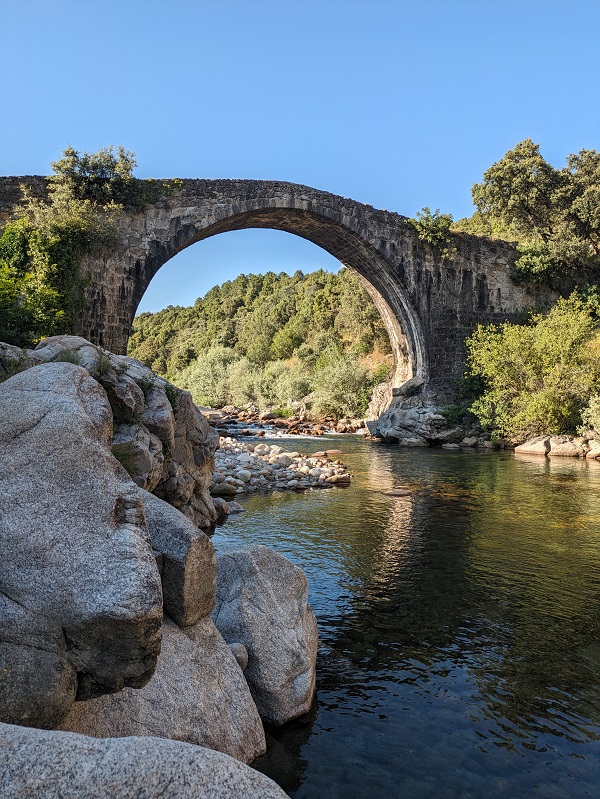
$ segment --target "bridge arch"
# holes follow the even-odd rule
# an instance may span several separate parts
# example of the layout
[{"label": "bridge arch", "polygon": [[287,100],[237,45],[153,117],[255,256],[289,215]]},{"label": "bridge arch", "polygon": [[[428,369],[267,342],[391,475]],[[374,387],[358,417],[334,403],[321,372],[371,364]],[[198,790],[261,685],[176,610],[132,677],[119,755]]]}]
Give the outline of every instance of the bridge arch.
[{"label": "bridge arch", "polygon": [[327,209],[313,208],[309,210],[285,207],[266,208],[258,207],[245,208],[245,203],[228,208],[224,217],[222,208],[217,211],[218,220],[202,215],[198,220],[191,220],[188,216],[172,225],[167,236],[150,248],[144,259],[137,260],[135,271],[138,276],[133,293],[131,322],[139,304],[152,279],[175,255],[192,245],[215,235],[248,228],[276,229],[305,238],[328,252],[356,275],[373,300],[388,333],[394,359],[392,386],[399,386],[414,377],[425,379],[427,375],[427,356],[421,322],[400,285],[389,277],[390,266],[374,246],[365,241],[361,235],[328,214]]},{"label": "bridge arch", "polygon": [[[161,182],[163,197],[140,210],[124,215],[119,241],[106,252],[86,258],[82,265],[86,278],[85,299],[77,333],[117,353],[125,353],[134,313],[153,276],[175,255],[190,245],[217,234],[244,228],[272,228],[298,235],[320,246],[356,273],[372,296],[386,325],[396,360],[395,387],[412,377],[424,383],[423,398],[433,405],[449,401],[456,379],[463,374],[466,338],[479,323],[500,322],[516,317],[523,309],[548,307],[557,295],[542,287],[517,286],[510,278],[515,249],[507,243],[461,234],[454,236],[451,257],[420,241],[413,226],[405,217],[309,187],[275,181],[186,179]],[[0,201],[13,199],[20,181],[38,184],[45,179],[0,178]]]}]

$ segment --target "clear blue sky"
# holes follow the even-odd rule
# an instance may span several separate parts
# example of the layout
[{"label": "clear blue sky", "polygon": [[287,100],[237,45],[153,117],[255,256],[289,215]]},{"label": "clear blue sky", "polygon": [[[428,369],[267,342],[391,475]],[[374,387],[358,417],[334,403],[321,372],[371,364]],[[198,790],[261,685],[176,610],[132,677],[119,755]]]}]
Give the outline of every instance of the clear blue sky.
[{"label": "clear blue sky", "polygon": [[[568,153],[584,148],[600,149],[600,3],[593,0],[279,0],[0,0],[0,56],[3,76],[0,174],[46,174],[66,145],[89,151],[119,143],[138,154],[138,177],[274,178],[301,183],[412,216],[425,205],[461,217],[471,213],[470,187],[494,161],[527,136],[540,143],[543,155],[560,167]],[[144,298],[142,308],[155,310],[168,304],[189,304],[215,284],[245,271],[335,268],[334,259],[304,240],[275,231],[238,231],[195,244],[162,269]]]}]

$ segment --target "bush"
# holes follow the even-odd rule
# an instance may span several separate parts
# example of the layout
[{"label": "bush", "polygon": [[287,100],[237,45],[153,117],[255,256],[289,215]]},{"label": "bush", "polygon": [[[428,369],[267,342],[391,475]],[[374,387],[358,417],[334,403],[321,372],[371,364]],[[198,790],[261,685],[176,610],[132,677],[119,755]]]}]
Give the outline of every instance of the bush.
[{"label": "bush", "polygon": [[600,433],[600,394],[595,394],[590,399],[588,406],[582,410],[581,414],[582,424],[578,432],[582,435],[591,430],[596,433]]},{"label": "bush", "polygon": [[341,352],[338,348],[331,346],[319,358],[315,375],[312,408],[315,413],[339,418],[347,416],[356,417],[363,415],[368,405],[372,388],[368,369],[362,365],[357,357]]},{"label": "bush", "polygon": [[229,367],[241,358],[231,348],[217,346],[208,350],[197,358],[194,362],[177,374],[175,381],[179,386],[190,391],[194,400],[197,404],[215,407],[221,407],[232,402],[230,386]]},{"label": "bush", "polygon": [[442,214],[439,209],[432,213],[429,207],[424,207],[417,215],[416,219],[410,221],[414,228],[416,229],[419,240],[428,243],[439,251],[443,258],[452,258],[456,251],[455,247],[452,243],[452,234],[451,232],[453,220],[452,215],[448,214]]},{"label": "bush", "polygon": [[557,434],[574,432],[581,420],[581,411],[587,403],[600,377],[600,359],[598,355],[598,326],[589,307],[576,294],[567,299],[561,298],[548,314],[532,316],[529,325],[504,324],[500,326],[480,326],[467,342],[469,367],[472,375],[483,379],[485,387],[481,396],[472,404],[471,409],[483,425],[507,437],[517,440],[540,434]]}]

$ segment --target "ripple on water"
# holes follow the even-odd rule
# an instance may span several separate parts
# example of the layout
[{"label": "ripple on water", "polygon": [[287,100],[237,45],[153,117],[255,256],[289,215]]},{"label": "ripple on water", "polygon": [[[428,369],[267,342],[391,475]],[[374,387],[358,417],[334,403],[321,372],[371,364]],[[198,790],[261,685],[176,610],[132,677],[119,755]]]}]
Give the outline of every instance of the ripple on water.
[{"label": "ripple on water", "polygon": [[[400,450],[348,437],[340,447],[354,477],[350,489],[251,497],[244,501],[246,511],[219,528],[214,538],[218,551],[258,542],[272,546],[306,570],[320,633],[317,706],[304,724],[294,723],[272,733],[269,755],[257,766],[274,776],[291,796],[330,799],[382,796],[445,799],[472,797],[596,797],[600,765],[600,468],[576,460],[519,459],[510,454]],[[382,494],[391,489],[403,489],[399,497]],[[305,444],[322,449],[323,440]]]}]

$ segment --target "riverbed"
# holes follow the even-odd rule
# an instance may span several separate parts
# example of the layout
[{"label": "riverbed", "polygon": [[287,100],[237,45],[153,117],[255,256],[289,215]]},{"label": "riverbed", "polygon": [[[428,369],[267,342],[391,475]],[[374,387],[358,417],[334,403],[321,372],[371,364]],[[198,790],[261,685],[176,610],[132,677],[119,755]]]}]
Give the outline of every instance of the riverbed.
[{"label": "riverbed", "polygon": [[[310,583],[310,599],[319,624],[317,701],[310,717],[271,733],[269,754],[255,766],[272,776],[290,796],[306,799],[359,799],[373,796],[424,799],[597,797],[600,783],[600,462],[516,456],[512,453],[403,450],[350,436],[334,440],[353,476],[351,487],[302,493],[286,492],[243,498],[244,511],[216,530],[213,540],[219,551],[258,542],[273,547],[304,569]],[[302,443],[306,451],[326,448],[326,438]],[[400,497],[383,494],[390,489],[401,490]]]}]

